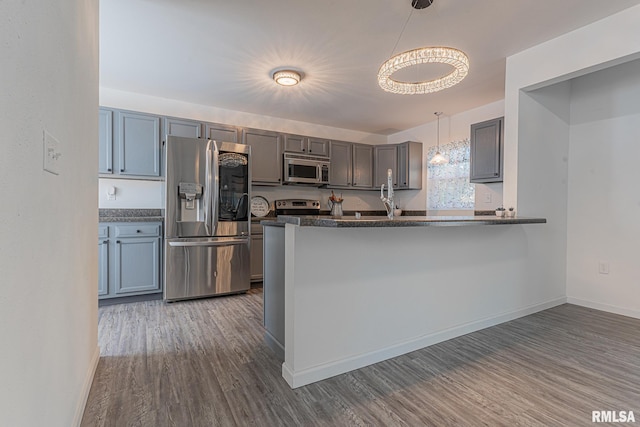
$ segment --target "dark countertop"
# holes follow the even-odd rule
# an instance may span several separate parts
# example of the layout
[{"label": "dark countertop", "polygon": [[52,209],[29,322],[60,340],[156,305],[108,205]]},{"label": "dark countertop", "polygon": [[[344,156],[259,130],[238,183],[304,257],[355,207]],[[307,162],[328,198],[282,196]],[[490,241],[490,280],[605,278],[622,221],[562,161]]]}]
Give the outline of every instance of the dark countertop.
[{"label": "dark countertop", "polygon": [[362,216],[359,220],[352,216],[345,216],[338,218],[327,216],[279,216],[276,222],[268,221],[262,222],[262,226],[281,226],[286,223],[307,227],[342,227],[353,228],[366,227],[370,228],[377,227],[402,227],[425,226],[457,226],[480,225],[501,225],[546,223],[546,218],[540,218],[518,217],[511,218],[483,215],[481,216],[405,216],[395,217],[392,221],[385,217],[377,216]]},{"label": "dark countertop", "polygon": [[108,222],[155,222],[164,220],[162,209],[99,209],[99,222],[103,223]]}]

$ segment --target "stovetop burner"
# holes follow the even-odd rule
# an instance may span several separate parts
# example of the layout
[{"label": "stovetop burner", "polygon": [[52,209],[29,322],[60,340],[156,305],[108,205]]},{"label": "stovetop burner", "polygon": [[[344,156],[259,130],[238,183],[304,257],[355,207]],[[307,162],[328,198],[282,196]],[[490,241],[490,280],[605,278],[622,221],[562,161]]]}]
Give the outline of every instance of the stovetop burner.
[{"label": "stovetop burner", "polygon": [[302,199],[283,199],[274,201],[275,211],[276,215],[318,215],[320,211],[320,203],[318,200]]}]

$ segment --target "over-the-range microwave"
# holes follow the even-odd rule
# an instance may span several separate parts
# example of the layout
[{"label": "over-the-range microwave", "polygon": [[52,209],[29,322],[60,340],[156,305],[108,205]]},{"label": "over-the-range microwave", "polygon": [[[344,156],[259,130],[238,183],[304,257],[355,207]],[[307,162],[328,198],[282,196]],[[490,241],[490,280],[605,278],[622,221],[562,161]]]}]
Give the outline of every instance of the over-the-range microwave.
[{"label": "over-the-range microwave", "polygon": [[329,183],[330,159],[324,157],[307,155],[303,155],[288,153],[284,153],[283,170],[283,182],[286,184],[296,183],[297,184],[314,184],[319,186]]}]

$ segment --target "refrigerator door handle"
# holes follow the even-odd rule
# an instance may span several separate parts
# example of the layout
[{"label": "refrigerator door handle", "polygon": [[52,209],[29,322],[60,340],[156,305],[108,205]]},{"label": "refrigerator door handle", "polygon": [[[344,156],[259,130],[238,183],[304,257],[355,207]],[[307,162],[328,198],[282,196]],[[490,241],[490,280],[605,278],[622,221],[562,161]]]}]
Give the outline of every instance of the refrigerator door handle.
[{"label": "refrigerator door handle", "polygon": [[206,186],[204,196],[204,219],[205,233],[210,236],[212,235],[211,224],[211,157],[211,147],[212,141],[208,139],[205,154],[205,180]]},{"label": "refrigerator door handle", "polygon": [[212,153],[213,173],[212,182],[211,180],[212,195],[211,199],[212,203],[212,229],[211,236],[216,235],[217,231],[218,222],[219,196],[219,154],[216,143],[215,141],[212,141],[213,148]]},{"label": "refrigerator door handle", "polygon": [[227,239],[219,239],[208,241],[183,241],[185,240],[177,241],[168,241],[169,246],[174,247],[196,247],[219,246],[240,245],[249,243],[249,239],[240,239],[231,238]]}]

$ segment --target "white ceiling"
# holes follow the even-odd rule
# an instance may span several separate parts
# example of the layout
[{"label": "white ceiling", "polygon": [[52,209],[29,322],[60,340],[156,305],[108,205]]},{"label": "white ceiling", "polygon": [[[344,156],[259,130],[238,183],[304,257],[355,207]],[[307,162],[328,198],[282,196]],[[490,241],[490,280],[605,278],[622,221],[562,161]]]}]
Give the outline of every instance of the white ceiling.
[{"label": "white ceiling", "polygon": [[[373,133],[390,134],[434,120],[434,110],[450,115],[502,99],[504,95],[505,57],[637,4],[640,0],[438,0],[424,10],[414,10],[408,0],[100,0],[100,86],[239,111]],[[431,45],[451,46],[467,52],[471,65],[469,76],[456,86],[435,94],[410,96],[386,93],[379,88],[376,78],[378,67],[394,53]],[[296,87],[280,87],[271,80],[272,71],[283,66],[303,71],[303,81]],[[445,66],[424,65],[405,70],[393,77],[425,79],[446,72]],[[404,34],[399,38],[402,28],[410,15]]]}]

